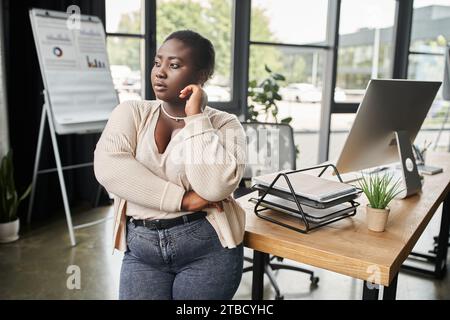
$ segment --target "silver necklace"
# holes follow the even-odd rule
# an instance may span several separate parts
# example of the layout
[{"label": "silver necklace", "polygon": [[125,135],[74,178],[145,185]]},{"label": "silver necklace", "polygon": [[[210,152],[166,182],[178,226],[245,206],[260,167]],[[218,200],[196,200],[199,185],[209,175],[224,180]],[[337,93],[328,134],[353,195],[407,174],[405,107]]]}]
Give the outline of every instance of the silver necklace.
[{"label": "silver necklace", "polygon": [[161,107],[165,115],[170,118],[178,122],[181,120],[183,120],[187,117],[175,117],[170,115],[165,109],[163,104],[161,104]]}]

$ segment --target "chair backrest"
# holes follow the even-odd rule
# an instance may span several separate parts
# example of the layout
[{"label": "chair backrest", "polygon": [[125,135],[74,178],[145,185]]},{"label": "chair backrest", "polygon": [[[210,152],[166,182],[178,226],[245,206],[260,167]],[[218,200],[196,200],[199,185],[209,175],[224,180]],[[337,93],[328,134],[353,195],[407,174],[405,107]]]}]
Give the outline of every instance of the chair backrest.
[{"label": "chair backrest", "polygon": [[241,122],[247,137],[247,163],[243,178],[250,179],[251,177],[287,169],[292,170],[296,170],[296,150],[294,142],[294,136],[292,127],[288,124],[255,122]]}]

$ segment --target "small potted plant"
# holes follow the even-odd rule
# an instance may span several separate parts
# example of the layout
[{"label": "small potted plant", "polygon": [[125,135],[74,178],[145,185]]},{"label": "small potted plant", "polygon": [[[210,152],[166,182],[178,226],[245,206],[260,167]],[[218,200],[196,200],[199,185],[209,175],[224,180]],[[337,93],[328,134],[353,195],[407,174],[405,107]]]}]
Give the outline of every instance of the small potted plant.
[{"label": "small potted plant", "polygon": [[0,170],[0,243],[5,243],[14,241],[19,238],[19,228],[20,224],[17,215],[17,210],[20,203],[22,201],[27,197],[31,190],[31,184],[20,198],[18,195],[15,186],[12,157],[12,152],[11,150],[1,159]]},{"label": "small potted plant", "polygon": [[388,206],[392,199],[398,195],[402,190],[400,188],[400,180],[393,181],[393,175],[388,173],[382,174],[373,173],[368,175],[363,174],[362,179],[357,182],[369,201],[366,207],[366,212],[368,229],[377,232],[384,232],[390,210]]}]

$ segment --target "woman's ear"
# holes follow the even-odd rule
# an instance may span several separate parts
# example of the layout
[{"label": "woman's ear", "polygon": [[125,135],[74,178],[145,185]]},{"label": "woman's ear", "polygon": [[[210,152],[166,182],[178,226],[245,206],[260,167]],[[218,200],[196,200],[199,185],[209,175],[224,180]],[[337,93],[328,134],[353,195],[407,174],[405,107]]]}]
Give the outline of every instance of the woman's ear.
[{"label": "woman's ear", "polygon": [[204,84],[208,79],[208,74],[206,70],[200,70],[198,74],[198,82],[202,87]]}]

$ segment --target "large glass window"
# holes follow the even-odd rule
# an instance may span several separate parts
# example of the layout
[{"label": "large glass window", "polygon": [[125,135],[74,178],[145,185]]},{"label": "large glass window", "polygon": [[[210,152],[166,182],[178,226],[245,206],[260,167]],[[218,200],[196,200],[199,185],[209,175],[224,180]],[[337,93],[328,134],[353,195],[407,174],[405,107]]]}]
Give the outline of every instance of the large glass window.
[{"label": "large glass window", "polygon": [[[442,81],[444,74],[444,49],[446,44],[450,42],[450,0],[415,0],[414,4],[408,64],[408,79],[431,81]],[[449,147],[449,124],[444,124],[449,108],[450,102],[442,100],[442,87],[436,97],[417,137],[415,143],[422,147],[429,144],[431,149],[436,145],[438,149],[445,150]],[[343,0],[341,11],[340,45],[338,69],[338,86],[345,87],[344,82],[353,83],[352,88],[357,88],[361,91],[360,97],[354,100],[359,102],[364,92],[363,88],[367,85],[367,80],[360,81],[360,78],[353,77],[349,74],[343,75],[344,65],[349,65],[356,62],[354,56],[343,54],[342,46],[346,45],[344,38],[353,34],[353,38],[357,40],[357,35],[369,34],[369,25],[374,22],[365,21],[365,25],[368,29],[343,35],[343,29],[346,29],[344,16],[346,10],[350,11],[351,8],[344,9],[346,4],[350,4],[352,0]],[[352,124],[355,114],[333,114],[331,118],[331,126],[329,158],[336,159],[339,155]],[[372,56],[373,45],[360,50],[359,61],[365,61],[367,67],[373,69],[374,62],[369,61]],[[364,9],[368,9],[365,2],[360,9],[362,17]],[[382,7],[383,1],[376,1],[380,8]],[[375,14],[374,20],[379,19],[381,15]],[[347,97],[351,97],[350,91],[346,89]],[[368,80],[369,68],[365,76]],[[391,18],[385,21],[387,25]],[[361,84],[358,88],[357,82]],[[388,5],[386,0],[384,5]],[[351,51],[355,49],[345,49]],[[390,53],[385,57],[390,57]],[[353,69],[348,66],[348,70]],[[382,77],[378,72],[378,77]]]},{"label": "large glass window", "polygon": [[204,85],[210,101],[230,101],[231,97],[232,79],[232,56],[233,35],[232,20],[233,1],[229,0],[208,0],[202,1],[180,0],[159,0],[157,3],[157,47],[163,42],[164,38],[174,31],[182,29],[190,29],[199,33],[209,39],[213,43],[216,53],[216,61],[215,72],[212,78]]},{"label": "large glass window", "polygon": [[345,102],[356,103],[361,101],[369,80],[373,78],[391,78],[391,56],[396,0],[343,0],[341,3],[341,10],[339,34],[339,40],[338,61],[336,87],[345,92]]},{"label": "large glass window", "polygon": [[142,78],[142,67],[143,63],[142,54],[144,45],[143,40],[136,38],[132,38],[113,36],[109,36],[107,40],[107,46],[111,67],[111,72],[115,88],[118,92],[120,101],[135,99],[140,99],[143,97]]},{"label": "large glass window", "polygon": [[356,113],[336,113],[331,115],[330,129],[329,158],[334,164],[340,154],[356,116]]},{"label": "large glass window", "polygon": [[[205,86],[209,101],[230,101],[232,97],[232,72],[233,60],[232,50],[234,37],[233,32],[233,0],[206,0],[202,1],[186,0],[156,0],[157,38],[157,47],[161,45],[164,38],[174,31],[184,29],[194,30],[212,41],[216,52],[216,58],[215,73]],[[145,79],[144,66],[153,63],[153,57],[145,57],[145,23],[149,18],[144,15],[146,2],[142,0],[131,0],[127,1],[115,0],[106,0],[106,19],[107,43],[113,79],[121,101],[132,99],[141,99],[144,95],[144,86],[150,85],[148,79]]]},{"label": "large glass window", "polygon": [[143,4],[141,0],[129,0],[125,1],[117,0],[106,0],[105,2],[107,19],[106,20],[106,29],[107,33],[139,34],[144,34]]},{"label": "large glass window", "polygon": [[142,54],[144,49],[144,19],[143,14],[144,4],[144,0],[130,0],[126,1],[114,0],[105,0],[106,12],[107,47],[112,77],[116,89],[118,93],[120,102],[136,99],[140,99],[144,96],[143,91],[143,80],[144,55]]},{"label": "large glass window", "polygon": [[450,0],[415,0],[414,3],[413,20],[411,34],[411,40],[410,51],[420,53],[436,53],[443,54],[446,42],[450,41]]},{"label": "large glass window", "polygon": [[322,0],[309,1],[301,0],[299,1],[285,0],[270,1],[266,0],[252,0],[251,40],[257,42],[273,42],[295,44],[324,44],[326,39],[326,25],[328,0]]},{"label": "large glass window", "polygon": [[[343,102],[357,105],[361,102],[370,79],[379,78],[391,78],[392,61],[393,28],[395,20],[396,0],[342,0],[340,11],[339,42],[337,66],[335,103]],[[342,149],[354,120],[356,113],[332,113],[330,121],[330,134],[328,158],[333,161],[337,159]]]},{"label": "large glass window", "polygon": [[[298,160],[300,165],[314,165],[317,161],[318,131],[320,124],[324,61],[324,52],[299,48],[270,46],[252,45],[250,49],[250,81],[255,80],[259,83],[268,75],[264,68],[265,63],[275,72],[282,74],[286,80],[280,83],[281,87],[279,91],[282,100],[277,103],[279,110],[278,117],[278,121],[285,118],[292,117],[290,124],[293,128],[295,133],[295,138],[300,154]],[[257,121],[274,121],[273,118],[260,115]],[[264,64],[261,62],[263,58]]]},{"label": "large glass window", "polygon": [[318,160],[318,136],[320,121],[325,54],[328,48],[325,40],[326,36],[328,1],[267,1],[253,0],[252,4],[251,19],[249,71],[249,80],[259,84],[270,75],[265,68],[265,65],[271,70],[284,76],[284,80],[278,82],[281,101],[277,101],[278,111],[277,119],[260,113],[257,121],[268,122],[279,121],[285,118],[292,117],[290,124],[294,130],[294,136],[298,151],[297,167],[312,165],[316,164]]},{"label": "large glass window", "polygon": [[[414,5],[408,71],[408,78],[420,80],[442,81],[444,74],[444,50],[447,43],[450,43],[450,0],[443,1],[435,0],[415,0]],[[431,143],[432,147],[447,150],[449,143],[449,133],[450,129],[446,122],[450,102],[442,100],[442,86],[433,103],[422,127],[416,139],[416,143],[420,145],[426,145]]]}]

